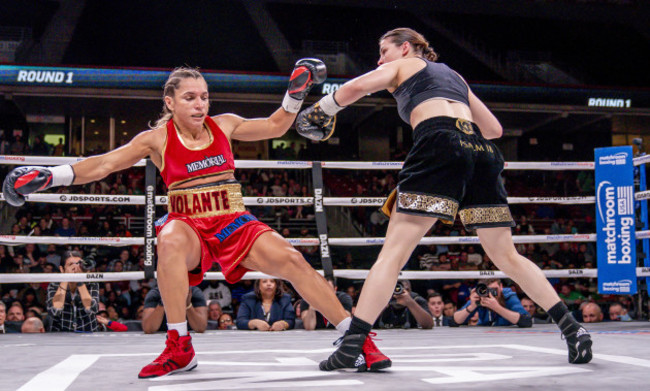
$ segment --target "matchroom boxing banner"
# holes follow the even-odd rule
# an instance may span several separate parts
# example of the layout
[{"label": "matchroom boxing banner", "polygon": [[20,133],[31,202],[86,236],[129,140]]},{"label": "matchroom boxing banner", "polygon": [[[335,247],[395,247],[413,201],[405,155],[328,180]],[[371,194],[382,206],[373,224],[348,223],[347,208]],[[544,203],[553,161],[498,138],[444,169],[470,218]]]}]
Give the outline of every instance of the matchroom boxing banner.
[{"label": "matchroom boxing banner", "polygon": [[636,268],[636,253],[634,199],[633,151],[631,146],[600,148],[595,149],[596,212],[597,234],[597,261],[599,294],[633,294],[637,293]]}]

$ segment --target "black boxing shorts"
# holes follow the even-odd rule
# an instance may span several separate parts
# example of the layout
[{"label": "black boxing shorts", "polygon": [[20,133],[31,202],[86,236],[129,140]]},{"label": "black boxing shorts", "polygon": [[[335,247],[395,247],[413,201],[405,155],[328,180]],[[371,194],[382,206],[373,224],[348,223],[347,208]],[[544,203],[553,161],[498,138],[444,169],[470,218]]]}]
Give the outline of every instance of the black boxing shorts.
[{"label": "black boxing shorts", "polygon": [[421,122],[413,131],[414,144],[404,162],[403,167],[399,174],[398,186],[390,195],[382,208],[383,213],[390,215],[394,205],[397,212],[438,218],[445,222],[452,225],[458,213],[464,226],[468,229],[495,227],[514,227],[514,223],[507,202],[507,195],[501,178],[504,162],[502,155],[493,143],[482,136],[478,127],[469,121],[448,117],[434,117]]}]

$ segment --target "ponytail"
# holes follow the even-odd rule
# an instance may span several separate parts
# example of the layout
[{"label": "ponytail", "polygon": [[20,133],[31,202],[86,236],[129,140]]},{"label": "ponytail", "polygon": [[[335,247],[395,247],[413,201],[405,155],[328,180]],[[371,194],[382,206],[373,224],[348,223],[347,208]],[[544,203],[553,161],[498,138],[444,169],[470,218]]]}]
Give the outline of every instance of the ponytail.
[{"label": "ponytail", "polygon": [[427,45],[423,50],[423,56],[428,60],[434,62],[438,59],[438,55],[431,47]]},{"label": "ponytail", "polygon": [[421,55],[428,60],[434,62],[438,59],[438,55],[429,44],[423,35],[410,28],[396,28],[386,33],[380,38],[379,42],[386,39],[390,39],[395,44],[399,46],[405,42],[409,42],[417,54]]}]

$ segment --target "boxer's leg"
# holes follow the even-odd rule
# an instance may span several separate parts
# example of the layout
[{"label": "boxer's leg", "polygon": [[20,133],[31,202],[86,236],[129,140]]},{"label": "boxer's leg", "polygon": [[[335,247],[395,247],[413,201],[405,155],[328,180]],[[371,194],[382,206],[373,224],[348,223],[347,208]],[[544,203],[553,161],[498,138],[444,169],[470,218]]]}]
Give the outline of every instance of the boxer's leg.
[{"label": "boxer's leg", "polygon": [[592,358],[591,346],[592,342],[589,334],[573,317],[561,300],[541,270],[532,262],[517,252],[512,239],[511,229],[507,227],[497,228],[478,228],[477,232],[482,246],[494,264],[520,286],[529,297],[547,311],[561,330],[566,339],[569,350],[569,355],[568,359],[570,363],[588,363]]}]

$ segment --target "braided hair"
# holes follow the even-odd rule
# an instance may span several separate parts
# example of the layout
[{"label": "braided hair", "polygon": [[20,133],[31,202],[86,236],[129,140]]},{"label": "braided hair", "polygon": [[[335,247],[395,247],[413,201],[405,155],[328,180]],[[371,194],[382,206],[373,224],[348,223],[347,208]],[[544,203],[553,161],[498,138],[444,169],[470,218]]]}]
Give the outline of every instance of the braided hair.
[{"label": "braided hair", "polygon": [[438,55],[429,44],[423,35],[410,28],[397,28],[387,32],[380,38],[379,42],[386,39],[390,39],[395,44],[399,46],[405,42],[409,42],[417,54],[421,55],[428,60],[434,62],[438,59]]}]

